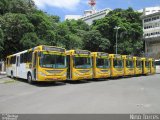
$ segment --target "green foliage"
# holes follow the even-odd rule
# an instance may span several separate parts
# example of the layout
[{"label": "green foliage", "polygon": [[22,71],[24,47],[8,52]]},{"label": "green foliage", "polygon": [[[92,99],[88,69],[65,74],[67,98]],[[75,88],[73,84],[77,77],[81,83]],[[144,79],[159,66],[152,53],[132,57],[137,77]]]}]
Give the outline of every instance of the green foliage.
[{"label": "green foliage", "polygon": [[23,46],[23,47],[27,49],[30,48],[34,47],[38,45],[45,44],[44,41],[40,40],[37,36],[36,33],[30,32],[32,33],[25,33],[22,38],[20,42]]},{"label": "green foliage", "polygon": [[142,26],[140,18],[140,14],[136,12],[135,13],[131,7],[126,10],[120,9],[116,9],[110,12],[105,18],[94,21],[94,24],[91,26],[87,25],[84,21],[80,20],[68,20],[61,23],[59,16],[48,15],[42,11],[37,9],[33,1],[34,0],[1,0],[0,3],[0,51],[1,53],[0,58],[4,59],[7,55],[27,49],[41,44],[48,45],[65,47],[67,49],[84,49],[92,51],[99,51],[113,53],[115,49],[115,36],[116,32],[114,29],[115,26],[120,26],[118,38],[118,52],[122,54],[139,54],[142,49],[143,43],[141,40],[142,30]]},{"label": "green foliage", "polygon": [[100,31],[95,30],[91,30],[93,31],[86,32],[83,37],[83,41],[85,44],[84,45],[84,49],[87,49],[91,51],[96,51],[94,52],[98,51],[96,52],[100,51],[104,51],[110,47],[110,43],[108,39],[102,37],[100,33],[98,32]]},{"label": "green foliage", "polygon": [[3,49],[4,41],[4,35],[2,29],[0,27],[0,53]]},{"label": "green foliage", "polygon": [[35,10],[36,7],[35,6],[34,2],[31,0],[1,0],[0,3],[0,14],[4,14],[9,12],[14,13],[22,13],[26,14]]},{"label": "green foliage", "polygon": [[94,29],[100,31],[103,37],[109,40],[111,44],[110,48],[107,51],[110,53],[115,53],[115,49],[116,43],[115,45],[116,37],[116,31],[113,27],[117,26],[121,27],[118,32],[118,53],[121,54],[131,54],[136,55],[140,53],[143,49],[143,43],[141,39],[143,31],[142,30],[142,24],[140,18],[141,13],[135,12],[132,8],[128,8],[127,10],[120,9],[116,9],[110,12],[105,18],[95,21],[92,27]]}]

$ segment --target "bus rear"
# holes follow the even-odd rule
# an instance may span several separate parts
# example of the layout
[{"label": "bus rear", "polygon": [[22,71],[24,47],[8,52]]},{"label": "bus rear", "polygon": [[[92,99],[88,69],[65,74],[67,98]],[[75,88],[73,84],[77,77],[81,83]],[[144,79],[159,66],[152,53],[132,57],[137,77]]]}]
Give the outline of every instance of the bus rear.
[{"label": "bus rear", "polygon": [[110,77],[110,65],[109,54],[108,53],[98,52],[93,52],[92,55],[93,70],[93,76],[95,79],[102,78],[106,78]]},{"label": "bus rear", "polygon": [[109,54],[109,56],[111,63],[111,77],[119,77],[124,75],[124,68],[122,56],[117,54],[118,55],[114,54]]},{"label": "bus rear", "polygon": [[84,80],[91,79],[93,78],[92,67],[91,52],[86,50],[70,50],[66,52],[67,56],[67,66],[68,64],[67,79],[70,80]]},{"label": "bus rear", "polygon": [[121,56],[123,57],[124,71],[124,75],[127,76],[131,76],[132,75],[133,77],[134,73],[134,67],[133,56],[125,55]]}]

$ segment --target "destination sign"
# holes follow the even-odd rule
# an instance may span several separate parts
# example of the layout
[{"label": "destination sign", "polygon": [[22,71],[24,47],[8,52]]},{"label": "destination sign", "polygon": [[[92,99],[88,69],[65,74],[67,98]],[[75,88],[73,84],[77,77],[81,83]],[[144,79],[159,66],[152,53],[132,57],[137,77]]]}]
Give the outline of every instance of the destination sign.
[{"label": "destination sign", "polygon": [[149,58],[146,58],[146,61],[149,61]]},{"label": "destination sign", "polygon": [[106,53],[100,52],[96,54],[99,56],[108,56],[110,54]]},{"label": "destination sign", "polygon": [[141,57],[137,57],[137,60],[141,61]]},{"label": "destination sign", "polygon": [[54,51],[61,52],[65,52],[65,49],[63,48],[53,47],[43,46],[43,48],[41,49],[48,51]]},{"label": "destination sign", "polygon": [[129,59],[133,59],[133,56],[128,55],[127,58]]},{"label": "destination sign", "polygon": [[77,50],[76,49],[75,54],[86,54],[88,55],[92,52],[88,51],[82,50]]},{"label": "destination sign", "polygon": [[117,58],[121,58],[123,57],[119,54],[118,54],[113,57]]}]

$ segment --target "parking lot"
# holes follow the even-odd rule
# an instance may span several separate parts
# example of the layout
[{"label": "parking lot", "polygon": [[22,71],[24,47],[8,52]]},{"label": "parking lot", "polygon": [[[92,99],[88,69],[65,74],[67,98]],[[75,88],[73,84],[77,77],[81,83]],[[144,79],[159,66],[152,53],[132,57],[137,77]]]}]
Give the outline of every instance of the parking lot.
[{"label": "parking lot", "polygon": [[127,78],[111,79],[95,81],[70,82],[62,83],[39,83],[32,85],[28,84],[25,80],[12,80],[4,76],[0,78],[0,113],[160,113],[160,74],[156,74],[156,75],[136,77]]}]

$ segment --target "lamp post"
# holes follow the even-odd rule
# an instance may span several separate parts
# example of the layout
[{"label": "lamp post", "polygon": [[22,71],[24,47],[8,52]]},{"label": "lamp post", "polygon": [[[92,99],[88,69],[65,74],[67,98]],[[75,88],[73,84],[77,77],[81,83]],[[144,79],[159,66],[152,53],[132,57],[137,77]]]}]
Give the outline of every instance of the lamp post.
[{"label": "lamp post", "polygon": [[118,30],[121,28],[117,26],[116,25],[114,29],[116,30],[116,55],[117,53],[117,42],[118,34]]}]

